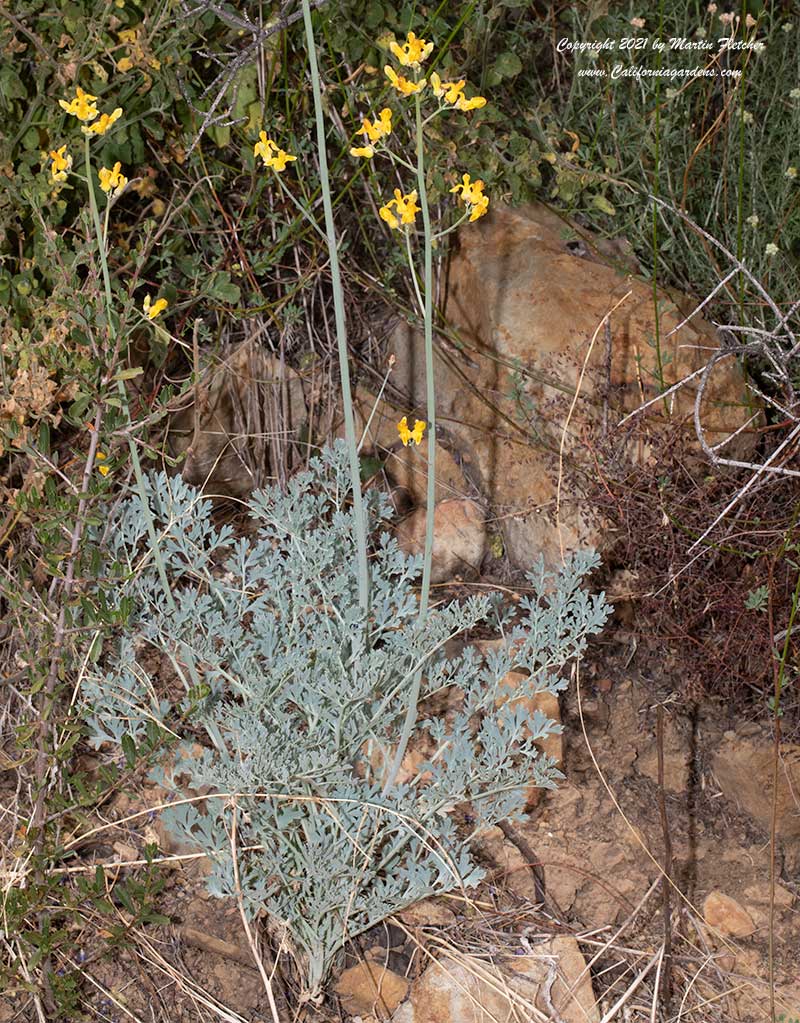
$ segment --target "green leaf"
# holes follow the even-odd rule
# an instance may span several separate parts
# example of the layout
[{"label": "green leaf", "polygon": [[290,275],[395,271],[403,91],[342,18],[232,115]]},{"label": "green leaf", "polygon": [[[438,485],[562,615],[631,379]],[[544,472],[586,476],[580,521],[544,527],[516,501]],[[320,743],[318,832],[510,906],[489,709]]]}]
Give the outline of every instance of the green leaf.
[{"label": "green leaf", "polygon": [[126,763],[129,768],[134,768],[136,761],[136,746],[134,740],[130,734],[126,734],[122,739],[121,742],[122,749],[125,756]]},{"label": "green leaf", "polygon": [[519,57],[513,51],[506,51],[498,56],[492,68],[495,74],[501,78],[510,78],[519,74],[522,69],[522,63]]},{"label": "green leaf", "polygon": [[230,274],[226,271],[220,271],[212,275],[208,285],[208,294],[219,301],[237,305],[240,300],[240,291],[239,287],[232,283]]},{"label": "green leaf", "polygon": [[382,4],[377,2],[372,2],[367,7],[364,18],[364,24],[367,29],[374,29],[381,25],[385,20],[384,10]]},{"label": "green leaf", "polygon": [[603,213],[613,217],[616,213],[616,209],[602,194],[596,194],[592,196],[591,201],[592,205]]},{"label": "green leaf", "polygon": [[117,372],[112,379],[116,381],[122,381],[132,379],[142,374],[144,369],[141,367],[131,367],[129,368],[123,369]]},{"label": "green leaf", "polygon": [[231,134],[229,126],[217,125],[211,125],[206,130],[208,134],[218,148],[224,148],[229,144]]}]

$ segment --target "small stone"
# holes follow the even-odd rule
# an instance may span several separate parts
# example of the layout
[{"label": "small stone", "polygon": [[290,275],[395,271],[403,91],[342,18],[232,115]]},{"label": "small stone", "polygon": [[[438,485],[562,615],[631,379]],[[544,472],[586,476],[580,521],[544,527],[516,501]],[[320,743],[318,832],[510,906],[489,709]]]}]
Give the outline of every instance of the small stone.
[{"label": "small stone", "polygon": [[384,968],[376,962],[362,962],[342,972],[335,986],[335,990],[339,997],[343,1009],[351,1015],[373,1016],[380,1020],[387,1020],[408,994],[409,984],[406,979]]},{"label": "small stone", "polygon": [[738,937],[746,937],[754,933],[756,928],[751,916],[736,900],[718,891],[714,891],[709,894],[705,900],[703,907],[703,914],[705,923],[725,936]]}]

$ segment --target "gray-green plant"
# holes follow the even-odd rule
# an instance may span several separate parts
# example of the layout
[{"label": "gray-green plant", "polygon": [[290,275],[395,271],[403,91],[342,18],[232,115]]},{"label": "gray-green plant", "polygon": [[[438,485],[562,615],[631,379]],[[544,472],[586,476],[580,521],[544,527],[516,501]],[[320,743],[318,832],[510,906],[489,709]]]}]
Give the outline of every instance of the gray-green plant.
[{"label": "gray-green plant", "polygon": [[[474,834],[502,820],[522,816],[530,786],[554,787],[560,774],[535,743],[560,728],[526,699],[567,686],[563,668],[603,626],[609,610],[603,595],[589,595],[581,584],[598,559],[592,552],[576,553],[558,573],[550,573],[540,559],[528,577],[530,591],[511,613],[485,594],[435,606],[420,629],[415,581],[422,561],[405,555],[382,523],[389,514],[388,499],[373,490],[366,493],[371,604],[366,615],[359,601],[355,534],[347,449],[341,441],[289,481],[288,488],[258,491],[249,502],[251,526],[242,537],[213,521],[211,503],[183,481],[162,474],[148,476],[148,504],[174,594],[168,603],[148,546],[146,516],[138,492],[125,500],[107,529],[108,548],[119,580],[115,599],[131,613],[112,653],[84,679],[83,694],[92,741],[133,747],[152,741],[154,728],[181,739],[177,758],[159,779],[164,785],[207,793],[203,801],[177,798],[165,817],[171,830],[209,854],[208,886],[215,895],[239,898],[250,918],[264,909],[282,930],[302,970],[309,995],[315,996],[345,941],[420,898],[476,884],[483,874],[468,850]],[[411,750],[425,751],[425,760],[388,787],[383,783],[403,729],[408,687],[422,672],[421,713],[412,733]],[[456,651],[452,645],[479,625],[496,630],[504,641],[484,656],[468,640]],[[173,666],[180,683],[171,696],[149,666],[160,661]],[[203,680],[199,692],[185,668],[193,663]],[[520,670],[513,693],[506,676],[512,668]],[[191,744],[204,732],[202,753]]]}]

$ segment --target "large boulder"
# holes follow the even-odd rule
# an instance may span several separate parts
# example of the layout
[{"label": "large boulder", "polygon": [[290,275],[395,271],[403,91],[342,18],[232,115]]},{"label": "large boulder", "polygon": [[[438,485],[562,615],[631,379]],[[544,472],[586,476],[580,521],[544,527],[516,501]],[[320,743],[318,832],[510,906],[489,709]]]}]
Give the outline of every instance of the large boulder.
[{"label": "large boulder", "polygon": [[[488,502],[512,563],[526,568],[540,551],[550,563],[560,562],[562,554],[582,546],[608,547],[602,520],[586,500],[609,446],[614,456],[654,465],[655,440],[682,431],[698,455],[701,449],[694,437],[693,412],[699,376],[665,401],[654,404],[637,428],[614,429],[622,417],[685,376],[701,368],[721,346],[713,327],[699,315],[671,334],[693,306],[685,296],[659,291],[658,347],[652,284],[594,258],[568,222],[541,205],[510,209],[496,206],[491,215],[461,230],[447,281],[445,315],[450,340],[436,343],[435,366],[437,405],[437,499],[467,497]],[[403,325],[392,341],[396,360],[384,401],[378,403],[369,431],[373,445],[387,457],[386,469],[420,504],[425,500],[426,446],[400,445],[395,424],[402,415],[425,419],[424,347],[419,333]],[[711,445],[734,433],[752,414],[743,377],[733,357],[720,360],[705,385],[702,422]],[[748,451],[754,436],[745,429],[725,451]],[[362,425],[376,406],[371,395],[362,392],[358,398]]]}]

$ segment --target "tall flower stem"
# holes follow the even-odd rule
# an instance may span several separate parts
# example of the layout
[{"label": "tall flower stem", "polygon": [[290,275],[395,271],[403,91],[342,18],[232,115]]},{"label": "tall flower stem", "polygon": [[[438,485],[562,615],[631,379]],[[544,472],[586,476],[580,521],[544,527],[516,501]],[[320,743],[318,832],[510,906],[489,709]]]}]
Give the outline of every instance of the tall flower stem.
[{"label": "tall flower stem", "polygon": [[356,540],[359,604],[366,618],[369,605],[369,583],[365,518],[349,369],[343,294],[329,178],[325,131],[319,75],[309,0],[303,0],[303,15],[314,101],[320,179],[333,289],[335,324],[345,424],[345,435],[349,453]]},{"label": "tall flower stem", "polygon": [[[435,390],[433,352],[433,241],[425,178],[423,130],[420,95],[415,94],[417,166],[417,189],[423,221],[424,241],[424,270],[423,274],[424,302],[424,336],[426,379],[427,455],[427,490],[426,523],[423,572],[417,627],[420,632],[424,629],[427,618],[429,601],[434,533],[435,489]],[[406,713],[398,746],[384,784],[384,792],[393,785],[402,762],[416,720],[423,668],[415,674],[410,688]],[[415,275],[413,264],[410,271]]]},{"label": "tall flower stem", "polygon": [[[110,340],[114,341],[116,333],[113,318],[113,300],[106,251],[106,233],[101,227],[92,174],[90,151],[90,140],[88,134],[85,138],[85,165],[90,207],[100,260],[105,292],[106,313]],[[171,611],[175,609],[174,600],[161,553],[147,496],[147,492],[138,452],[133,436],[129,431],[128,436],[129,449],[135,477],[139,493],[151,548],[168,605]],[[117,384],[123,409],[129,426],[131,421],[128,397],[123,380],[118,378]],[[109,219],[106,215],[106,226]]]},{"label": "tall flower stem", "polygon": [[434,365],[433,358],[433,272],[432,231],[425,179],[423,130],[420,94],[416,93],[415,99],[417,157],[417,188],[423,221],[424,239],[424,335],[426,382],[426,408],[428,444],[427,453],[427,490],[426,525],[423,572],[418,622],[420,630],[424,627],[428,610],[432,562],[435,492],[435,444],[436,438]]},{"label": "tall flower stem", "polygon": [[[130,455],[151,551],[155,562],[168,608],[174,613],[176,607],[159,543],[140,460],[133,433],[130,429],[127,433]],[[105,219],[105,231],[101,226],[92,173],[89,135],[85,139],[85,166],[90,207],[103,277],[107,320],[110,341],[114,342],[116,335],[113,314],[113,300],[106,251],[106,244],[108,221],[108,210]],[[199,688],[201,684],[192,650],[184,643],[183,653],[193,687]],[[128,425],[132,425],[127,392],[123,380],[118,377],[117,384],[120,400]],[[212,740],[219,749],[225,744],[215,724],[209,722],[206,727]]]}]

